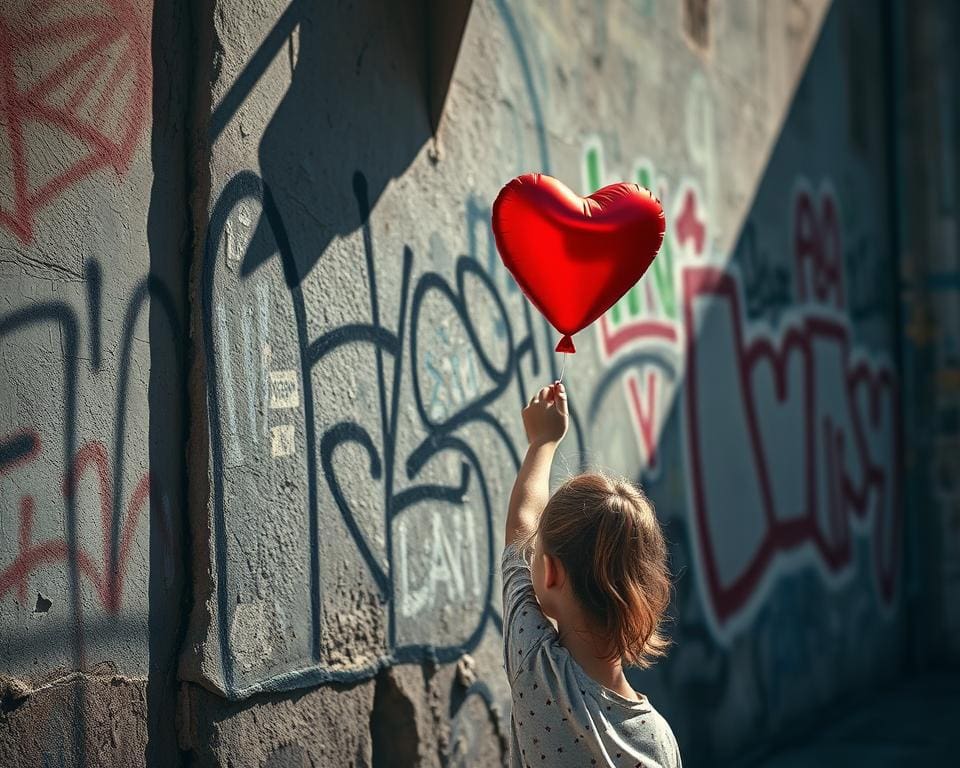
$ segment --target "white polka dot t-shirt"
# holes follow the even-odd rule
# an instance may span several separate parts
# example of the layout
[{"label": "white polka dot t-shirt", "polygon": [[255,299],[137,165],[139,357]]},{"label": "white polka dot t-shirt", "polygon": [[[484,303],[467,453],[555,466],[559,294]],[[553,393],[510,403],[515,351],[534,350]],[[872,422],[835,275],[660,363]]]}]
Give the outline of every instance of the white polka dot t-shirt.
[{"label": "white polka dot t-shirt", "polygon": [[510,766],[522,768],[556,767],[680,768],[681,760],[676,740],[666,720],[655,710],[646,697],[634,702],[593,681],[559,642],[555,629],[541,611],[532,586],[530,568],[517,544],[505,548],[502,558],[505,669],[512,689],[513,704],[511,730]]}]

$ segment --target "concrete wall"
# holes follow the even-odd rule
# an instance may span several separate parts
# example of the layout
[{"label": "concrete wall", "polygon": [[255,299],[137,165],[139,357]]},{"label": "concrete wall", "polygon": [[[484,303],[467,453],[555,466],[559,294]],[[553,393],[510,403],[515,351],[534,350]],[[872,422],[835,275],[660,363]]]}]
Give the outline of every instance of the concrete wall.
[{"label": "concrete wall", "polygon": [[[41,102],[21,132],[37,161],[6,141],[11,164],[62,176],[47,196],[23,197],[16,172],[1,202],[4,398],[0,486],[0,647],[8,737],[0,737],[0,763],[131,761],[244,765],[496,765],[505,751],[510,697],[502,671],[498,565],[506,503],[524,443],[518,412],[532,390],[559,374],[555,334],[525,301],[499,262],[489,227],[490,204],[504,181],[529,169],[551,173],[584,194],[614,179],[640,180],[663,200],[669,228],[661,254],[641,283],[578,341],[565,369],[574,417],[556,477],[599,464],[646,486],[667,529],[677,586],[670,658],[632,679],[671,720],[688,764],[713,764],[792,732],[841,698],[876,688],[898,672],[908,624],[901,609],[903,520],[897,447],[899,379],[890,102],[883,16],[863,17],[853,0],[788,2],[474,2],[438,134],[430,131],[425,3],[219,0],[155,12],[153,113],[123,77],[96,85],[127,95],[81,119],[84,132],[50,115],[87,104],[62,62],[71,54],[26,44],[44,35],[81,38],[105,4],[92,0],[69,25],[3,9],[0,73],[16,53],[34,78],[58,71],[67,98],[22,83],[22,103]],[[149,8],[123,5],[121,44],[102,45],[99,70],[132,72],[150,49]],[[31,740],[52,713],[75,726],[65,744]],[[174,730],[171,696],[174,673],[182,680]],[[51,150],[50,125],[69,136]],[[84,146],[108,156],[90,165]]]},{"label": "concrete wall", "polygon": [[[478,4],[472,12],[439,138],[429,137],[417,24],[390,3],[321,11],[295,7],[300,25],[256,79],[247,67],[283,8],[260,13],[230,2],[218,5],[217,32],[223,54],[214,80],[209,219],[196,320],[202,331],[209,425],[209,592],[195,613],[185,675],[231,699],[336,681],[354,685],[353,696],[381,669],[405,662],[452,663],[469,652],[476,682],[440,694],[466,703],[476,692],[504,730],[510,701],[501,672],[496,564],[507,496],[523,443],[516,412],[534,385],[558,374],[551,333],[531,311],[496,259],[488,228],[489,204],[504,180],[531,167],[543,168],[587,192],[614,178],[637,178],[659,190],[672,225],[656,269],[580,343],[566,373],[576,414],[562,469],[598,463],[645,482],[668,528],[679,578],[674,656],[639,681],[671,716],[690,756],[734,753],[760,729],[770,735],[846,691],[896,669],[899,542],[896,498],[893,258],[884,227],[888,201],[883,87],[866,74],[881,61],[881,27],[855,27],[843,6],[830,15],[796,99],[792,90],[820,27],[823,5],[795,6],[778,17],[757,3],[714,16],[700,48],[677,6]],[[416,710],[424,695],[408,692]]]},{"label": "concrete wall", "polygon": [[[168,110],[170,102],[184,104],[178,30],[163,18],[154,30],[152,3],[127,1],[70,4],[4,2],[0,7],[0,169],[0,357],[3,371],[0,416],[0,665],[3,712],[0,728],[0,765],[132,764],[157,757],[164,743],[175,743],[176,661],[185,622],[183,548],[186,342],[185,244],[187,235],[183,113]],[[152,56],[154,31],[164,40],[171,60]]]}]

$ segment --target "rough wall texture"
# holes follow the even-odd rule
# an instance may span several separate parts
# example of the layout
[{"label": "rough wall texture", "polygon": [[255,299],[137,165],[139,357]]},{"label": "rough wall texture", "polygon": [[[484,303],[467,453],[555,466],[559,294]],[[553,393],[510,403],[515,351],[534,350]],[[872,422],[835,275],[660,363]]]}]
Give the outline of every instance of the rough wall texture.
[{"label": "rough wall texture", "polygon": [[[890,140],[889,40],[883,14],[864,16],[854,0],[714,3],[475,1],[437,136],[429,126],[426,3],[215,0],[154,9],[132,0],[0,3],[0,154],[7,169],[0,192],[3,394],[0,431],[0,764],[395,765],[497,765],[504,755],[511,703],[500,662],[499,556],[506,502],[524,444],[517,412],[532,390],[559,374],[554,336],[501,267],[489,228],[490,203],[504,180],[527,170],[547,171],[585,194],[612,180],[639,180],[664,201],[669,231],[654,267],[607,316],[577,338],[578,354],[565,362],[574,420],[557,475],[600,464],[644,484],[667,529],[677,584],[670,658],[632,679],[670,719],[689,764],[715,764],[804,724],[837,698],[873,689],[897,673],[913,618],[902,609],[903,514],[898,451],[900,373],[894,196],[897,150]],[[937,612],[960,555],[949,549],[925,572],[914,554],[915,589]],[[956,362],[946,340],[920,368],[922,387]],[[956,439],[949,377],[941,377],[943,440]],[[938,525],[957,517],[950,484],[938,486]],[[943,232],[944,263],[956,273],[956,231]],[[938,310],[945,329],[956,309],[955,291]],[[922,315],[927,299],[906,294],[902,304]],[[933,229],[911,208],[917,230]],[[913,542],[934,538],[921,524]]]},{"label": "rough wall texture", "polygon": [[470,651],[483,697],[505,729],[510,702],[501,672],[496,565],[506,500],[523,443],[516,413],[533,386],[558,374],[552,338],[499,265],[489,233],[489,204],[503,180],[534,166],[588,191],[615,178],[636,178],[659,191],[672,226],[657,266],[581,343],[566,372],[575,414],[564,470],[598,462],[646,483],[670,532],[679,582],[674,657],[637,681],[663,705],[691,756],[734,753],[759,728],[772,734],[840,693],[895,671],[897,655],[898,532],[892,254],[883,225],[888,205],[883,86],[866,75],[882,61],[882,27],[856,26],[843,5],[829,17],[795,99],[793,89],[819,32],[824,5],[794,5],[780,14],[754,3],[698,20],[661,6],[479,3],[472,11],[439,137],[430,139],[417,18],[388,3],[290,7],[286,43],[269,62],[262,51],[282,9],[223,2],[214,17],[222,54],[213,84],[210,223],[197,292],[210,423],[210,594],[197,604],[187,676],[231,698],[369,677],[385,666],[434,659],[445,664]]},{"label": "rough wall texture", "polygon": [[[152,3],[129,0],[48,3],[6,0],[0,4],[0,339],[3,372],[0,414],[0,680],[3,690],[0,765],[130,764],[146,757],[156,763],[175,741],[176,661],[185,622],[183,548],[185,407],[186,219],[183,148],[183,29],[162,14],[154,31]],[[154,32],[166,42],[162,48],[150,44]]]}]

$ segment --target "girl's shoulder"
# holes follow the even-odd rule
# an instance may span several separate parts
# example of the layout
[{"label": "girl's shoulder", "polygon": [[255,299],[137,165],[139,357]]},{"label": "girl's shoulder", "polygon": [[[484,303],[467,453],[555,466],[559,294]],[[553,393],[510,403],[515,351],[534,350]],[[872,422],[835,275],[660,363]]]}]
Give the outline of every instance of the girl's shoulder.
[{"label": "girl's shoulder", "polygon": [[656,735],[656,739],[659,743],[662,754],[662,765],[671,768],[680,768],[681,762],[679,747],[674,733],[667,719],[650,703],[649,706],[650,712],[648,716],[651,725]]}]

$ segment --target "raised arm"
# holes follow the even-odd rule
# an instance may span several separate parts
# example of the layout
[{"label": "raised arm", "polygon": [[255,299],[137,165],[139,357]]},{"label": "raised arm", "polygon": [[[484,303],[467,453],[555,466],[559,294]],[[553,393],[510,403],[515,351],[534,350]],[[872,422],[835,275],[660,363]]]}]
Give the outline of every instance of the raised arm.
[{"label": "raised arm", "polygon": [[505,542],[507,546],[532,534],[538,525],[539,517],[549,498],[549,481],[552,462],[558,445],[566,433],[568,424],[568,412],[565,388],[558,382],[550,386],[542,388],[521,412],[529,445],[512,490],[506,523]]}]

